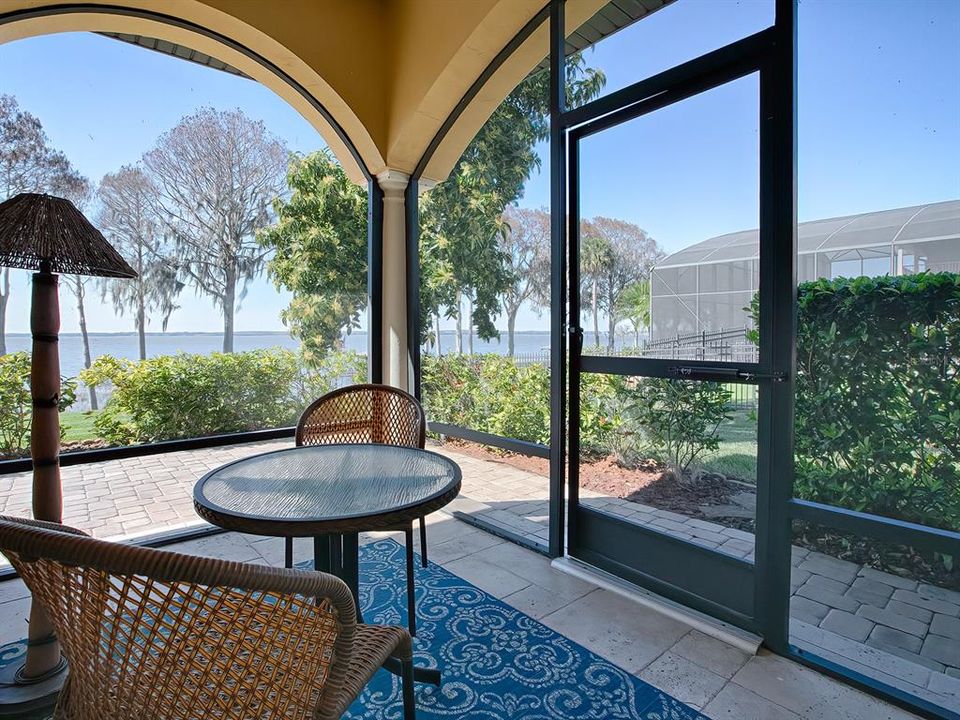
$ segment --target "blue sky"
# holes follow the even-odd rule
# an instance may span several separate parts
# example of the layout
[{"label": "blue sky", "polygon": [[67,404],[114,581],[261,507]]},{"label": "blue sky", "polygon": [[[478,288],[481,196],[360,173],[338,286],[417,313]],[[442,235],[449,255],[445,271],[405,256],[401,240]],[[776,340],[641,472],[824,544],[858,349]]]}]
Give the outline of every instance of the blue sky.
[{"label": "blue sky", "polygon": [[[799,132],[800,220],[804,220],[960,197],[960,3],[949,0],[807,0],[800,5]],[[162,132],[199,107],[239,108],[264,122],[294,150],[308,152],[323,146],[323,140],[304,119],[271,92],[252,82],[87,33],[30,38],[0,46],[0,91],[16,96],[22,107],[38,116],[52,140],[91,181],[140,157]],[[671,252],[714,235],[757,226],[757,81],[751,76],[587,140],[583,147],[583,214],[615,216],[639,224]],[[587,62],[606,72],[608,92],[766,27],[773,15],[768,0],[684,0],[607,39],[586,54]],[[277,314],[287,300],[264,281],[255,283],[237,318],[238,330],[281,329]],[[185,296],[170,330],[218,330],[221,323],[206,299]],[[87,318],[92,331],[132,330],[132,321],[94,303]],[[529,180],[522,206],[548,205],[548,170],[543,147],[543,171]],[[10,332],[27,330],[25,278],[20,277],[9,312]],[[547,329],[548,317],[525,311],[519,320],[519,329]],[[77,330],[70,299],[64,296],[64,332]]]}]

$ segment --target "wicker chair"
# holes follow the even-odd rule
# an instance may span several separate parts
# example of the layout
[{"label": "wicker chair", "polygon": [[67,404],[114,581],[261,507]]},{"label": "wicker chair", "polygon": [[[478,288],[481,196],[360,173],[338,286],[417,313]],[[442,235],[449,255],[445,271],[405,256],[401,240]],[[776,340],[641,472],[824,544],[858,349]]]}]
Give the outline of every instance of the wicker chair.
[{"label": "wicker chair", "polygon": [[154,720],[281,718],[285,720],[339,718],[379,668],[390,658],[399,663],[403,678],[404,718],[415,718],[410,637],[405,628],[357,624],[355,602],[346,584],[332,575],[219,560],[100,541],[62,525],[0,516],[0,550],[7,556],[50,619],[71,668],[53,716],[59,720]]},{"label": "wicker chair", "polygon": [[[425,447],[426,429],[425,416],[421,405],[412,395],[391,386],[375,384],[357,384],[332,391],[311,403],[302,414],[297,425],[295,438],[297,446],[332,444],[374,443],[405,446],[421,448]],[[409,629],[412,635],[416,635],[416,621],[414,593],[413,525],[396,528],[404,531],[406,540],[406,562]],[[422,567],[428,566],[425,520],[422,516],[419,521]],[[293,555],[293,539],[286,538],[286,565],[291,568]]]}]

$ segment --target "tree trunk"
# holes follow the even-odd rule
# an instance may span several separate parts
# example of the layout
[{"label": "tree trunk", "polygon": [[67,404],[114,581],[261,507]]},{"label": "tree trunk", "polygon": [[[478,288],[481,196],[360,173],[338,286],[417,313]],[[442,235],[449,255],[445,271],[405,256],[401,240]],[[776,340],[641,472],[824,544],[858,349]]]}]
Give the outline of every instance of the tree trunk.
[{"label": "tree trunk", "polygon": [[596,280],[593,280],[592,285],[592,311],[593,321],[594,345],[599,347],[600,345],[598,315],[598,284]]},{"label": "tree trunk", "polygon": [[616,317],[612,309],[608,309],[608,326],[609,332],[607,340],[607,344],[608,350],[613,351],[615,347]]},{"label": "tree trunk", "polygon": [[145,319],[145,309],[142,291],[138,299],[137,315],[136,322],[138,334],[139,348],[139,360],[145,360],[146,358]]},{"label": "tree trunk", "polygon": [[472,295],[468,295],[468,331],[468,355],[474,355],[473,340],[474,335],[473,320],[473,300]]},{"label": "tree trunk", "polygon": [[635,333],[635,347],[639,349],[640,347],[640,324],[638,323],[634,325]]},{"label": "tree trunk", "polygon": [[461,293],[459,290],[456,295],[456,327],[455,350],[458,355],[463,355],[462,323],[462,298]]},{"label": "tree trunk", "polygon": [[6,355],[5,329],[6,319],[6,308],[8,303],[10,292],[10,272],[9,268],[4,268],[3,275],[3,286],[0,290],[0,355]]},{"label": "tree trunk", "polygon": [[[84,305],[85,287],[83,282],[78,278],[74,278],[77,302],[78,319],[82,342],[84,361],[84,367],[89,369],[91,365],[91,356],[89,339],[86,322]],[[98,405],[96,391],[94,387],[88,386],[90,405],[91,410],[98,410]]]},{"label": "tree trunk", "polygon": [[439,312],[435,315],[436,341],[436,353],[438,358],[442,355],[441,345],[441,333],[440,316]]},{"label": "tree trunk", "polygon": [[515,354],[515,331],[516,317],[520,306],[510,307],[508,311],[508,356],[513,357]]},{"label": "tree trunk", "polygon": [[234,320],[236,288],[236,275],[232,268],[226,273],[225,284],[225,289],[223,299],[223,306],[224,330],[222,351],[225,353],[232,353],[234,348]]}]

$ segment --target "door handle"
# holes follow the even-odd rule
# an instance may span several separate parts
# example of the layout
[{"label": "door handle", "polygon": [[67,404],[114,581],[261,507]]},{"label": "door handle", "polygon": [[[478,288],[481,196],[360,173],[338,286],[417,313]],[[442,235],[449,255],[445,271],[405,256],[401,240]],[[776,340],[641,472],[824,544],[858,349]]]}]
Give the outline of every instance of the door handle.
[{"label": "door handle", "polygon": [[764,380],[775,382],[785,382],[786,372],[760,373],[733,367],[681,366],[670,366],[667,371],[672,375],[685,379],[709,380],[718,378],[728,378],[747,381]]},{"label": "door handle", "polygon": [[571,350],[575,351],[578,356],[582,353],[584,333],[582,327],[571,325],[568,328],[568,333]]}]

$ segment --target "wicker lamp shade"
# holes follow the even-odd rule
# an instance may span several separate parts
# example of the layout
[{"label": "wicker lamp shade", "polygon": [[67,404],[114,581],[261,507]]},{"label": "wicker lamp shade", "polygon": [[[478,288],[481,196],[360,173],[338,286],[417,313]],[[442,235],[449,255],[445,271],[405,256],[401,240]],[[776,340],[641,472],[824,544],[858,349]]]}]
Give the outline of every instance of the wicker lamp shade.
[{"label": "wicker lamp shade", "polygon": [[0,266],[59,273],[126,278],[134,278],[137,274],[104,237],[69,200],[44,194],[23,193],[0,203]]}]

